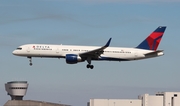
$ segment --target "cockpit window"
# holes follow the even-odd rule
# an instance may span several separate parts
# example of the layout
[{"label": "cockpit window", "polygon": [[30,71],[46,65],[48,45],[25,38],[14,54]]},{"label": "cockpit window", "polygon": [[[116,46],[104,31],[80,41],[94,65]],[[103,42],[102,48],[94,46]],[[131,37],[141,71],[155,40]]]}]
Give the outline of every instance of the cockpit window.
[{"label": "cockpit window", "polygon": [[17,48],[17,50],[22,50],[22,48]]}]

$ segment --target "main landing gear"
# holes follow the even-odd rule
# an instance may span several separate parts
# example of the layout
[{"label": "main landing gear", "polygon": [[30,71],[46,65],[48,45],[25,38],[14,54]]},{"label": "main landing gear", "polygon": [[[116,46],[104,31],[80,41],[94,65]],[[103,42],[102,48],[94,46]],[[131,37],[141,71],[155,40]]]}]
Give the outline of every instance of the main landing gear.
[{"label": "main landing gear", "polygon": [[87,64],[87,66],[85,67],[93,69],[95,67],[93,65]]},{"label": "main landing gear", "polygon": [[30,61],[29,65],[32,66],[33,65],[32,62],[32,57],[26,57],[29,58],[29,63]]},{"label": "main landing gear", "polygon": [[91,58],[89,57],[88,56],[87,61],[88,63],[86,67],[92,69],[95,67],[92,65],[91,64]]}]

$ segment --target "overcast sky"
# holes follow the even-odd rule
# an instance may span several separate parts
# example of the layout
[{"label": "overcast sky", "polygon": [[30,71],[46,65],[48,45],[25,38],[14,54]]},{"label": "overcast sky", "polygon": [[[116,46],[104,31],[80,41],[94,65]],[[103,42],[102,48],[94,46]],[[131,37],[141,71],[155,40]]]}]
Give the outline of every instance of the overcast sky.
[{"label": "overcast sky", "polygon": [[[23,80],[28,81],[29,86],[25,100],[36,100],[67,104],[75,106],[86,106],[86,103],[92,98],[98,98],[115,99],[130,98],[135,99],[141,94],[147,93],[154,94],[163,91],[180,91],[179,77],[180,73],[179,57],[180,51],[179,44],[180,46],[180,29],[180,0],[109,0],[15,0],[0,0],[0,46],[1,50],[0,61],[1,65],[0,70],[0,105],[3,105],[10,98],[5,91],[4,83],[16,80]],[[29,60],[24,57],[19,57],[12,55],[12,51],[21,45],[29,43],[58,44],[85,45],[90,45],[103,46],[111,36],[112,40],[110,46],[121,47],[135,47],[147,37],[147,36],[159,26],[167,26],[164,36],[158,49],[164,50],[165,55],[157,58],[128,62],[100,62],[94,61],[91,63],[95,66],[93,70],[87,69],[86,66],[87,62],[72,65],[66,64],[64,59],[33,58],[33,66],[29,66]]]}]

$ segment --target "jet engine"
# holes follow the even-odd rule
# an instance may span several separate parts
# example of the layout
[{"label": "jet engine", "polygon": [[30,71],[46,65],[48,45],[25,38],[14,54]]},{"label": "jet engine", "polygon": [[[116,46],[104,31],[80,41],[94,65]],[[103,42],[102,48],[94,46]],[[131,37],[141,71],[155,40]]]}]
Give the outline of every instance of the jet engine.
[{"label": "jet engine", "polygon": [[75,64],[79,62],[82,62],[83,61],[81,57],[79,55],[73,54],[66,54],[65,60],[66,58],[66,63],[71,64]]}]

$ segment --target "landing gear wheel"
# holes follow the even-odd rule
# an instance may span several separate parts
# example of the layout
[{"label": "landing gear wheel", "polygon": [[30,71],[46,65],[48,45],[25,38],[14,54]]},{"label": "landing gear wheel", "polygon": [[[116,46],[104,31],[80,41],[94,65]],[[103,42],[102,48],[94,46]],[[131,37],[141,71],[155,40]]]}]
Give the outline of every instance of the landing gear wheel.
[{"label": "landing gear wheel", "polygon": [[95,67],[92,65],[90,65],[90,68],[93,69]]},{"label": "landing gear wheel", "polygon": [[31,66],[34,64],[30,63],[28,64]]},{"label": "landing gear wheel", "polygon": [[88,63],[86,67],[92,69],[95,67],[92,65],[91,64],[91,57],[88,57],[87,60]]},{"label": "landing gear wheel", "polygon": [[88,63],[86,67],[89,68],[90,68],[90,65]]},{"label": "landing gear wheel", "polygon": [[95,66],[89,64],[85,67],[93,69],[94,67]]}]

